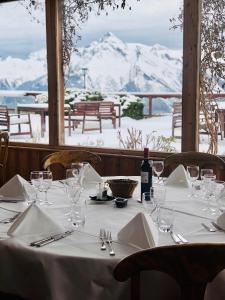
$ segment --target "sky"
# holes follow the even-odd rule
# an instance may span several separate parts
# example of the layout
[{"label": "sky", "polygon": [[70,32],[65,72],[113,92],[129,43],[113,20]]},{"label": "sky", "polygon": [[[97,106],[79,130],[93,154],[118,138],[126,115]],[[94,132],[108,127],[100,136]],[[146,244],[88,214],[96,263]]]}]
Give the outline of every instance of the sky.
[{"label": "sky", "polygon": [[[161,44],[170,48],[182,49],[182,33],[178,30],[174,31],[169,29],[171,25],[169,21],[170,18],[178,15],[179,9],[183,2],[182,0],[127,0],[133,9],[128,9],[123,10],[121,9],[114,11],[108,11],[108,17],[104,12],[100,16],[92,12],[87,23],[83,24],[80,33],[82,37],[77,46],[86,46],[94,40],[99,40],[106,32],[111,31],[125,42],[143,43],[148,45]],[[38,16],[40,23],[33,21],[31,17],[22,5],[14,2],[0,5],[0,28],[5,30],[0,30],[0,57],[12,56],[25,58],[30,52],[38,50],[45,47],[45,20],[44,13],[39,12]]]}]

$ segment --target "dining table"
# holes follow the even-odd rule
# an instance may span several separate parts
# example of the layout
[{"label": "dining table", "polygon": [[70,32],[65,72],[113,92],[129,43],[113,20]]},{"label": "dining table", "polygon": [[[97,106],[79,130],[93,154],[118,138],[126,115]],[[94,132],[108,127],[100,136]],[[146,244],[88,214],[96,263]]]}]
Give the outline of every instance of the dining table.
[{"label": "dining table", "polygon": [[[0,202],[0,291],[19,295],[30,300],[102,300],[128,300],[130,296],[130,282],[118,283],[113,277],[113,271],[118,262],[125,257],[140,250],[140,249],[117,239],[117,234],[137,213],[146,211],[144,205],[140,201],[140,183],[135,190],[126,207],[120,208],[116,207],[114,201],[93,201],[90,197],[95,191],[95,187],[87,188],[82,191],[81,198],[86,202],[85,225],[73,229],[73,233],[64,238],[39,248],[30,246],[30,242],[35,240],[35,235],[14,237],[8,236],[7,232],[12,224],[2,224],[1,220],[13,216],[16,212],[25,210],[28,206],[27,201],[15,203]],[[225,242],[225,232],[219,230],[210,233],[201,223],[208,224],[218,216],[208,214],[204,209],[207,203],[200,197],[201,190],[197,192],[197,197],[189,197],[190,192],[188,188],[166,186],[166,200],[160,209],[173,210],[175,215],[173,227],[174,232],[180,233],[190,243],[212,243]],[[71,225],[68,215],[71,208],[71,202],[66,193],[65,184],[61,181],[53,181],[48,193],[48,198],[52,205],[40,205],[41,209],[53,220],[67,230]],[[164,274],[154,271],[146,272],[142,279],[148,285],[141,299],[166,300],[179,299],[179,290],[173,279]],[[206,295],[206,300],[220,300],[225,299],[225,273],[223,270],[207,288]],[[100,229],[112,232],[112,245],[115,252],[114,256],[110,255],[108,250],[101,251],[101,242],[99,237]],[[158,232],[158,246],[176,244],[169,233]],[[128,177],[139,181],[140,177]],[[45,197],[40,193],[39,197]]]}]

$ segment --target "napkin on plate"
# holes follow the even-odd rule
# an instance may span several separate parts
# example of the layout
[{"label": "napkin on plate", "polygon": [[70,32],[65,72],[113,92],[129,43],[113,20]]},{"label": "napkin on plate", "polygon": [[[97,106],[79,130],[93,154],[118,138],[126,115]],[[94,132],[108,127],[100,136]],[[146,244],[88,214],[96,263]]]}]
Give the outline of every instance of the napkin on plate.
[{"label": "napkin on plate", "polygon": [[103,180],[99,174],[96,171],[90,164],[85,164],[83,171],[82,170],[80,181],[81,179],[81,184],[85,187],[86,187],[91,184],[94,184],[102,182]]},{"label": "napkin on plate", "polygon": [[11,226],[8,231],[7,234],[10,236],[14,236],[16,237],[32,235],[39,236],[46,236],[63,232],[64,230],[57,224],[39,207],[34,203],[33,203],[22,213],[20,215]]},{"label": "napkin on plate", "polygon": [[149,215],[142,213],[138,213],[135,217],[130,220],[128,224],[123,227],[118,234],[118,240],[119,240],[136,247],[140,249],[144,249],[151,248],[157,246],[158,242],[158,231],[152,219]]},{"label": "napkin on plate", "polygon": [[0,188],[0,200],[4,201],[24,201],[26,197],[25,196],[27,187],[32,188],[31,184],[24,179],[24,178],[17,174],[13,177]]},{"label": "napkin on plate", "polygon": [[169,186],[186,187],[190,188],[190,185],[187,173],[183,165],[180,164],[169,176],[167,179],[165,184]]}]

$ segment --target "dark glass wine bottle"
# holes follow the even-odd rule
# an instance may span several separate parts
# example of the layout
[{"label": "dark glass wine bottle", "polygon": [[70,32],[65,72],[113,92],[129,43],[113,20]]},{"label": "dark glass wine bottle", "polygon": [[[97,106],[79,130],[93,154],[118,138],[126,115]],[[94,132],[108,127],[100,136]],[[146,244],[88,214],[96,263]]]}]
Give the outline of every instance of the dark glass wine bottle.
[{"label": "dark glass wine bottle", "polygon": [[152,187],[152,161],[148,159],[149,154],[149,150],[148,148],[144,148],[144,160],[142,161],[141,168],[141,201],[142,199],[142,194],[145,192],[150,192],[150,188]]}]

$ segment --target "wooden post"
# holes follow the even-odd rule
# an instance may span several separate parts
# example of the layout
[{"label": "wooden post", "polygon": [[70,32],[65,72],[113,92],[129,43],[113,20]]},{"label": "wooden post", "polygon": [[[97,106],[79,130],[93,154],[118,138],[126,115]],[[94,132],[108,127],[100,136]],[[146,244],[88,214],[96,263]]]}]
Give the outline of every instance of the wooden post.
[{"label": "wooden post", "polygon": [[198,122],[199,118],[199,81],[200,59],[201,52],[200,41],[200,33],[201,11],[201,0],[184,0],[184,20],[183,53],[183,73],[182,118],[182,152],[187,151],[198,151],[199,147],[199,126]]},{"label": "wooden post", "polygon": [[61,30],[62,18],[62,0],[46,0],[46,23],[47,45],[48,72],[48,94],[49,116],[49,132],[51,133],[49,136],[49,144],[56,146],[60,144],[64,143],[64,79],[63,75],[62,54],[62,34]]},{"label": "wooden post", "polygon": [[149,116],[151,119],[152,115],[152,96],[147,97],[149,98]]}]

